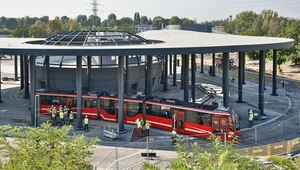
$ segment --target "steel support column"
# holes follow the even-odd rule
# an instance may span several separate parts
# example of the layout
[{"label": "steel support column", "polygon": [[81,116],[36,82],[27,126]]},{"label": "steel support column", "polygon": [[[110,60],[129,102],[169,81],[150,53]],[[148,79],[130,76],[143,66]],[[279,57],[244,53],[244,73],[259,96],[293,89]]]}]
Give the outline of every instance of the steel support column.
[{"label": "steel support column", "polygon": [[28,62],[28,57],[26,54],[24,57],[24,62],[25,76],[25,86],[24,97],[22,98],[28,99],[29,97],[29,77]]},{"label": "steel support column", "polygon": [[273,72],[272,87],[272,94],[270,95],[277,96],[278,96],[277,91],[277,51],[275,48],[273,51]]},{"label": "steel support column", "polygon": [[25,56],[20,56],[20,91],[23,91],[24,89],[24,61],[23,63],[24,58],[23,57]]},{"label": "steel support column", "polygon": [[18,81],[18,60],[16,59],[18,59],[16,54],[15,56],[14,54],[14,62],[15,76],[14,81]]},{"label": "steel support column", "polygon": [[163,86],[163,91],[168,91],[168,56],[167,55],[163,58],[165,59],[164,66],[165,67],[164,72],[164,81],[165,79]]},{"label": "steel support column", "polygon": [[242,87],[243,83],[243,71],[242,73],[243,69],[243,52],[239,52],[238,61],[239,66],[238,69],[238,100],[235,102],[240,103],[244,102],[242,100],[242,91],[243,93],[242,89],[243,85]]},{"label": "steel support column", "polygon": [[119,131],[120,133],[124,133],[125,132],[124,125],[124,56],[119,56],[118,59],[118,117]]},{"label": "steel support column", "polygon": [[50,89],[51,88],[50,81],[50,57],[49,56],[45,56],[45,75],[46,89]]},{"label": "steel support column", "polygon": [[183,55],[184,64],[183,68],[184,72],[183,70],[184,77],[183,75],[184,95],[184,102],[189,102],[189,55],[185,54],[187,55]]},{"label": "steel support column", "polygon": [[212,56],[212,76],[215,76],[215,53],[213,53]]},{"label": "steel support column", "polygon": [[129,62],[128,64],[129,60],[129,56],[125,56],[125,80],[124,84],[125,82],[124,87],[124,94],[127,94],[128,92],[128,84],[129,70]]},{"label": "steel support column", "polygon": [[148,92],[147,93],[148,96],[152,96],[153,95],[152,92],[153,83],[152,80],[153,76],[152,75],[153,66],[152,61],[152,56],[148,55],[150,56],[147,56],[147,75],[148,73],[147,78],[147,88]]},{"label": "steel support column", "polygon": [[196,76],[195,71],[196,73],[196,56],[197,55],[193,54],[191,56],[191,95],[193,103],[195,103],[195,88]]},{"label": "steel support column", "polygon": [[204,68],[204,54],[201,54],[201,73],[203,73],[203,68],[204,70],[203,66]]},{"label": "steel support column", "polygon": [[229,67],[229,54],[230,53],[226,52],[224,53],[223,54],[223,62],[222,60],[223,66],[223,73],[222,78],[223,84],[222,82],[223,96],[223,105],[224,107],[228,107],[229,105],[229,73],[228,75]]},{"label": "steel support column", "polygon": [[172,55],[169,55],[169,74],[172,75]]},{"label": "steel support column", "polygon": [[184,56],[185,55],[181,55],[181,85],[180,89],[184,89],[183,85],[184,86],[183,82],[184,80],[184,68],[183,68],[185,64],[184,61],[185,63]]},{"label": "steel support column", "polygon": [[243,82],[242,80],[243,84],[246,84],[245,79],[245,67],[246,61],[245,52],[242,52],[242,59],[243,57],[242,61],[243,59],[243,64],[242,68],[244,69],[242,69],[243,75]]},{"label": "steel support column", "polygon": [[92,67],[91,56],[87,56],[87,79],[88,77],[87,84],[87,89],[90,93],[91,89],[91,83],[92,71]]},{"label": "steel support column", "polygon": [[35,99],[36,89],[36,73],[35,64],[36,56],[30,56],[30,86],[30,97],[31,111],[30,109],[31,113],[31,125],[33,126],[35,125],[36,117]]},{"label": "steel support column", "polygon": [[1,95],[2,97],[1,90],[2,90],[1,87],[2,80],[1,77],[1,64],[2,64],[1,60],[2,60],[0,56],[0,103],[3,103],[2,99]]},{"label": "steel support column", "polygon": [[77,108],[77,127],[78,129],[82,129],[83,128],[82,121],[83,120],[82,115],[82,56],[77,56],[76,59],[76,66],[77,64],[76,71],[76,86]]},{"label": "steel support column", "polygon": [[265,79],[264,81],[265,77],[265,51],[263,50],[260,51],[259,69],[259,104],[258,102],[259,109],[261,112],[261,114],[264,114],[264,85]]},{"label": "steel support column", "polygon": [[177,86],[176,82],[177,78],[177,55],[174,55],[173,68],[173,85],[171,86]]}]

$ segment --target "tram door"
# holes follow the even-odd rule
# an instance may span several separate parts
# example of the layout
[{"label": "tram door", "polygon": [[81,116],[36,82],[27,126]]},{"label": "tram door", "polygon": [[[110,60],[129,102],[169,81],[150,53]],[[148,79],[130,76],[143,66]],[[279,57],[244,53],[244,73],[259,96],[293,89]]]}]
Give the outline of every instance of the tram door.
[{"label": "tram door", "polygon": [[[115,102],[114,109],[117,120],[118,118],[118,102]],[[124,110],[124,120],[126,123],[126,119],[127,113],[126,112],[127,108],[126,110],[127,107],[125,103],[123,108]]]},{"label": "tram door", "polygon": [[212,117],[212,124],[213,134],[217,136],[220,136],[222,140],[223,138],[224,140],[224,133],[228,133],[227,129],[228,127],[228,122],[227,118],[217,117]]},{"label": "tram door", "polygon": [[173,119],[172,117],[173,121],[173,129],[175,128],[177,132],[182,132],[186,131],[184,129],[184,112],[179,110],[174,110]]},{"label": "tram door", "polygon": [[69,104],[72,108],[72,98],[62,98],[61,101],[62,106],[64,107],[65,106],[69,106]]}]

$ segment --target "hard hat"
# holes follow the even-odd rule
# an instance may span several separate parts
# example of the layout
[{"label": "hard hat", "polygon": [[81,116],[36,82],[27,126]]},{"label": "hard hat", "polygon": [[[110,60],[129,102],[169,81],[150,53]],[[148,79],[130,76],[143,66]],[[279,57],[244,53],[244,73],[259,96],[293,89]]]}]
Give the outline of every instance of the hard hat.
[{"label": "hard hat", "polygon": [[252,110],[250,110],[249,113],[252,113]]},{"label": "hard hat", "polygon": [[148,123],[148,120],[146,120],[146,123]]},{"label": "hard hat", "polygon": [[54,106],[52,105],[51,105],[52,107]]},{"label": "hard hat", "polygon": [[84,116],[87,117],[88,117],[88,115]]}]

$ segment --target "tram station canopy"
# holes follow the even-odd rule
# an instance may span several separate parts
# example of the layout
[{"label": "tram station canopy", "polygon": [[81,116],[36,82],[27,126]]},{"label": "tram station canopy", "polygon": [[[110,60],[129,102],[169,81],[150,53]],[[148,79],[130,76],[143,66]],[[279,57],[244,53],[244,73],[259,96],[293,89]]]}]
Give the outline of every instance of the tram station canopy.
[{"label": "tram station canopy", "polygon": [[245,51],[264,50],[284,48],[293,46],[295,42],[293,39],[268,37],[245,36],[222,34],[207,33],[179,30],[154,30],[140,33],[136,35],[120,31],[75,31],[58,35],[45,39],[11,38],[0,38],[0,54],[17,55],[58,55],[81,56],[109,56],[142,55],[158,55],[181,54],[217,53],[220,52],[234,52]]}]

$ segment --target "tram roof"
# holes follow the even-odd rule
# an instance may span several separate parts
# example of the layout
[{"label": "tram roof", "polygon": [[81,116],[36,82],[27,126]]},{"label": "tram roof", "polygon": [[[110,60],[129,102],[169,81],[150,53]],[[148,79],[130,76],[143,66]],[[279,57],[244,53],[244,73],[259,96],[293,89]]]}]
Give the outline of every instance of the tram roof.
[{"label": "tram roof", "polygon": [[294,39],[267,37],[249,36],[244,36],[224,34],[205,33],[199,32],[179,30],[155,30],[151,31],[147,31],[139,34],[147,42],[153,42],[150,44],[144,43],[140,44],[124,45],[90,46],[74,46],[76,45],[63,46],[34,44],[24,43],[29,41],[40,42],[45,40],[43,39],[21,38],[0,38],[0,54],[17,55],[55,55],[88,56],[114,56],[137,55],[157,55],[180,54],[195,54],[208,53],[231,52],[265,50],[292,47],[295,43]]}]

